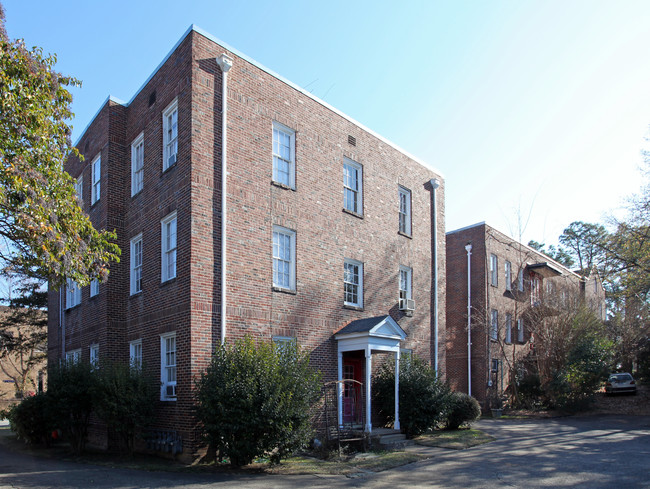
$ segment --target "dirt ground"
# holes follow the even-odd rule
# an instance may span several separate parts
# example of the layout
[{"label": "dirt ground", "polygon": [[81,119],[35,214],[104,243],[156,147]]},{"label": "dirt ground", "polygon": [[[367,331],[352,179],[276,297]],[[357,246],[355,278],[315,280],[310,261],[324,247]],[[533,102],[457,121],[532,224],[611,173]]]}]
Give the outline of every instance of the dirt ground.
[{"label": "dirt ground", "polygon": [[637,384],[637,395],[626,394],[605,395],[604,389],[597,394],[596,401],[590,413],[584,414],[611,414],[634,415],[650,415],[650,387],[647,385]]}]

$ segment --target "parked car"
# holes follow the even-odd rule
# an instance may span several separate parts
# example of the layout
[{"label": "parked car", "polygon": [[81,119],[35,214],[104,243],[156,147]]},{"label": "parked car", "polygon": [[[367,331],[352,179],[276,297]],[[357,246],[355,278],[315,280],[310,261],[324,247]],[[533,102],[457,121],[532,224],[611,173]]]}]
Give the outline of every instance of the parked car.
[{"label": "parked car", "polygon": [[606,383],[605,390],[606,394],[610,394],[628,392],[636,394],[637,390],[636,382],[633,377],[630,373],[617,373],[610,375]]}]

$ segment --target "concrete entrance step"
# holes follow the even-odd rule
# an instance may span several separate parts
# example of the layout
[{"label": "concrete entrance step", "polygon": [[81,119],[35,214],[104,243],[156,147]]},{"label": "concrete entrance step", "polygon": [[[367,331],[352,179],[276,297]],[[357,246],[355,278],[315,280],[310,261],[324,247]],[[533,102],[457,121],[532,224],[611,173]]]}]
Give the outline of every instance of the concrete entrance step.
[{"label": "concrete entrance step", "polygon": [[371,433],[371,444],[373,448],[384,450],[398,450],[414,444],[413,440],[407,440],[405,435],[398,430],[386,429],[379,429]]}]

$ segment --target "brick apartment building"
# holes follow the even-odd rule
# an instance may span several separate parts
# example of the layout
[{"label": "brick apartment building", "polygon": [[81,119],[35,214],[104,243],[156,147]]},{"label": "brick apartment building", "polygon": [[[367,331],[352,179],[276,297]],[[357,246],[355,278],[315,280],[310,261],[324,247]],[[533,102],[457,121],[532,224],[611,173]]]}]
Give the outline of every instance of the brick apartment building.
[{"label": "brick apartment building", "polygon": [[[294,340],[311,352],[312,363],[323,372],[325,381],[351,377],[364,382],[365,399],[369,399],[369,373],[378,361],[408,349],[445,371],[445,289],[444,188],[441,176],[389,142],[317,98],[192,25],[128,104],[109,97],[76,144],[85,160],[70,159],[65,169],[77,180],[78,193],[96,228],[116,229],[123,259],[111,268],[109,281],[80,289],[71,281],[63,291],[49,291],[49,361],[106,359],[137,362],[161,383],[155,429],[176,431],[182,439],[184,453],[190,453],[200,444],[192,413],[192,380],[206,368],[216,344],[249,335],[267,341]],[[106,436],[100,434],[95,443],[106,444]],[[343,398],[339,403],[339,417],[346,406]]]},{"label": "brick apartment building", "polygon": [[[529,353],[534,346],[534,330],[547,314],[554,314],[553,309],[572,300],[585,300],[601,319],[605,320],[605,295],[597,273],[585,278],[535,250],[515,240],[484,223],[448,232],[446,236],[447,270],[447,358],[447,377],[453,390],[467,392],[471,378],[471,393],[485,408],[493,405],[497,397],[501,396],[509,383],[509,366],[513,357],[519,359]],[[471,343],[471,353],[468,363],[468,343]],[[471,308],[471,314],[468,321],[468,304]]]}]

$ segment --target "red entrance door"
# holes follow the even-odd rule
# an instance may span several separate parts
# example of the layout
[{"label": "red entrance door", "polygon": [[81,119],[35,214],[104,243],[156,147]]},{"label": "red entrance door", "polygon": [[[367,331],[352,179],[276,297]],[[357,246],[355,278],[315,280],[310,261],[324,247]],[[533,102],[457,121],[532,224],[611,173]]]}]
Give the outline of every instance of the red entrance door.
[{"label": "red entrance door", "polygon": [[349,358],[345,358],[343,365],[343,380],[348,381],[352,380],[358,382],[344,382],[343,395],[343,422],[347,424],[352,423],[357,423],[361,422],[361,411],[362,407],[361,392],[361,386],[363,371],[363,364],[361,359]]}]

